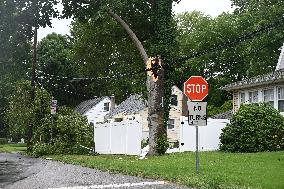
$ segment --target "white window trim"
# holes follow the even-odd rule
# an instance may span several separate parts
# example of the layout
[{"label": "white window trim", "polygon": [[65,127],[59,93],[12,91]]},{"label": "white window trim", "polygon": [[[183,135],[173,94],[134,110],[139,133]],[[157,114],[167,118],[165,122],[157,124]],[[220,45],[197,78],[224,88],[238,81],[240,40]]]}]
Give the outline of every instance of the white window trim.
[{"label": "white window trim", "polygon": [[262,93],[262,101],[265,102],[272,102],[272,101],[265,101],[264,96],[265,96],[264,93],[265,90],[273,90],[273,102],[275,103],[273,103],[273,107],[278,110],[277,95],[276,97],[277,93],[276,88],[278,87],[275,86],[273,87],[269,87],[263,88]]},{"label": "white window trim", "polygon": [[[175,119],[169,118],[167,126],[167,130],[175,130],[175,123],[176,123]],[[171,120],[173,120],[173,125],[174,127],[170,129],[168,127],[170,119]]]},{"label": "white window trim", "polygon": [[[253,90],[249,90],[248,93],[248,102],[252,104],[254,103],[258,103],[259,101],[259,90],[257,89]],[[253,96],[252,98],[252,102],[250,102],[250,93],[254,94],[252,93],[254,93],[257,92],[257,96],[256,100],[258,101],[254,102],[253,101]]]},{"label": "white window trim", "polygon": [[[239,91],[239,95],[238,93],[239,97],[239,108],[242,103],[246,103],[246,96],[247,96],[245,91]],[[245,94],[244,95],[244,102],[241,102],[241,93]]]}]

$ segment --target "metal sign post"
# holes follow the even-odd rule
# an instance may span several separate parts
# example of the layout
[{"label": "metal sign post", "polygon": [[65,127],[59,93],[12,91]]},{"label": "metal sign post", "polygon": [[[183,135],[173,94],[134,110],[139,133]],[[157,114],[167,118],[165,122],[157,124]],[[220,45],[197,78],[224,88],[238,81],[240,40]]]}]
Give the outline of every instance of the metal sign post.
[{"label": "metal sign post", "polygon": [[53,140],[53,133],[54,121],[54,117],[56,113],[57,105],[57,100],[52,100],[51,103],[51,122],[50,135],[51,139],[50,137],[50,142],[54,141]]},{"label": "metal sign post", "polygon": [[198,135],[198,126],[196,126],[196,172],[198,175],[199,171],[199,161],[198,146],[199,146],[198,143],[198,138],[199,140]]},{"label": "metal sign post", "polygon": [[189,125],[195,126],[196,128],[196,168],[196,173],[199,173],[199,136],[198,127],[201,126],[206,126],[207,124],[207,102],[193,102],[189,100],[187,103],[188,107],[188,121]]}]

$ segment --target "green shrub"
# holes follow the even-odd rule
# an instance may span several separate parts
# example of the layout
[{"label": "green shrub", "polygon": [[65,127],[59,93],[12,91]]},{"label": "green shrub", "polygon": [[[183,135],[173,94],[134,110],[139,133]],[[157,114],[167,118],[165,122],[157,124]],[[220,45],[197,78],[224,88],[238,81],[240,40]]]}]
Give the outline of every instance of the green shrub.
[{"label": "green shrub", "polygon": [[[36,128],[33,140],[34,144],[33,148],[33,155],[38,156],[46,155],[51,154],[85,154],[89,152],[89,150],[82,147],[79,145],[85,146],[91,149],[93,142],[93,133],[92,129],[88,123],[87,119],[81,115],[75,112],[72,108],[61,107],[58,109],[58,113],[54,119],[53,127],[51,124],[51,116],[47,117],[42,120],[42,124]],[[53,135],[52,140],[50,132],[52,127]]]},{"label": "green shrub", "polygon": [[32,154],[33,156],[37,156],[38,158],[38,156],[49,155],[54,153],[54,149],[53,146],[52,146],[49,144],[38,142],[34,144],[32,150]]},{"label": "green shrub", "polygon": [[9,141],[5,138],[0,138],[0,145],[7,144],[8,142]]},{"label": "green shrub", "polygon": [[242,105],[238,111],[233,116],[230,122],[223,130],[223,132],[220,137],[221,143],[220,150],[224,151],[235,152],[252,152],[271,151],[275,151],[284,150],[284,117],[275,109],[268,104],[264,103],[260,103],[258,104],[250,104]]}]

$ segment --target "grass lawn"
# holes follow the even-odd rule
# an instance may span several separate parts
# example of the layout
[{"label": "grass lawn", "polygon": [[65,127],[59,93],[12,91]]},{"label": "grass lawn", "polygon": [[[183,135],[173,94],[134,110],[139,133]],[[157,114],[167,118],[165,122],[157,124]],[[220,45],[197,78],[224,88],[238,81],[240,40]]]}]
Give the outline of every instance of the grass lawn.
[{"label": "grass lawn", "polygon": [[3,152],[8,152],[6,153],[15,152],[22,152],[26,151],[26,144],[3,144],[5,145],[0,145],[0,153]]},{"label": "grass lawn", "polygon": [[195,153],[179,153],[156,157],[149,157],[148,159],[140,160],[132,156],[112,156],[106,155],[94,156],[72,155],[62,155],[50,156],[54,159],[68,163],[77,164],[84,166],[112,172],[116,172],[142,177],[166,180],[180,184],[200,188],[254,188],[277,189],[284,188],[284,151],[280,152],[274,152],[254,153],[250,154],[246,153],[240,153],[204,152],[200,153],[200,174],[196,175],[195,172]]}]

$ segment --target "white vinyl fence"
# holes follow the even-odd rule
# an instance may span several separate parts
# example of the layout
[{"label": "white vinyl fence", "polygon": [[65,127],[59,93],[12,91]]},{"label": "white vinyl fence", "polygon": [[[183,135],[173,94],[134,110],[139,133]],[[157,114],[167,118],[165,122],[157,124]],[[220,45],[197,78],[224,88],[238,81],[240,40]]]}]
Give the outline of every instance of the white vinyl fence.
[{"label": "white vinyl fence", "polygon": [[[219,138],[222,132],[222,130],[226,125],[230,121],[227,119],[208,119],[207,122],[207,126],[200,126],[198,130],[199,130],[199,150],[202,151],[209,151],[218,150],[219,148],[220,140]],[[189,126],[188,123],[188,118],[186,117],[181,117],[181,121],[185,123],[180,125],[180,131],[179,150],[180,152],[189,151],[195,151],[196,147],[196,130],[195,126]]]},{"label": "white vinyl fence", "polygon": [[94,126],[94,132],[95,150],[97,153],[104,154],[118,154],[135,155],[139,155],[141,152],[142,127],[142,124],[136,120],[131,121],[119,122],[100,124]]}]

